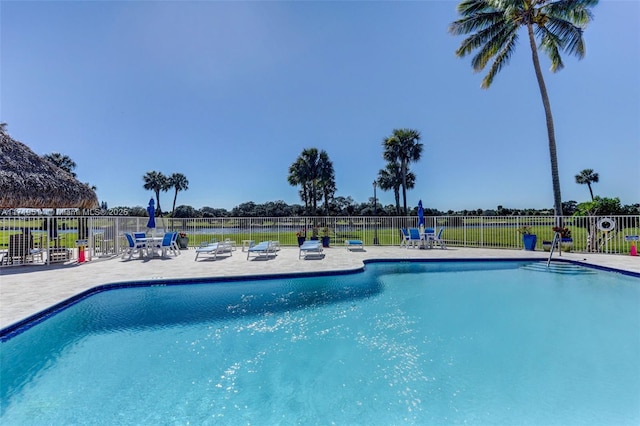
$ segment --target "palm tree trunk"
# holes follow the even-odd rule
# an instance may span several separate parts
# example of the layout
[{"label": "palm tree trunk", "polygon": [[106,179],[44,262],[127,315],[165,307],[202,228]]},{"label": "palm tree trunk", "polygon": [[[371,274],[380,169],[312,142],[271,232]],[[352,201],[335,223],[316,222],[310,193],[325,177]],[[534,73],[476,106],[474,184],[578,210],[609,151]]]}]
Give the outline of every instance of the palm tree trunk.
[{"label": "palm tree trunk", "polygon": [[312,214],[314,217],[317,213],[317,191],[316,182],[315,178],[312,182],[312,192],[311,196],[312,202]]},{"label": "palm tree trunk", "polygon": [[590,182],[587,182],[587,183],[590,193],[592,200],[593,202],[594,200],[593,192],[592,190]]},{"label": "palm tree trunk", "polygon": [[399,187],[395,187],[397,188],[394,188],[394,192],[396,208],[396,214],[400,215],[400,194]]},{"label": "palm tree trunk", "polygon": [[306,182],[303,182],[302,184],[303,200],[304,198],[305,208],[305,213],[308,213],[309,209],[309,203],[307,186]]},{"label": "palm tree trunk", "polygon": [[554,202],[554,211],[556,218],[557,226],[562,226],[562,205],[557,156],[554,127],[549,98],[547,92],[545,84],[540,66],[538,54],[536,46],[532,24],[528,24],[527,27],[532,54],[532,58],[545,112],[549,144]]},{"label": "palm tree trunk", "polygon": [[160,206],[159,195],[160,190],[155,190],[156,198],[157,210],[156,208],[157,214],[158,216],[162,217],[162,211]]},{"label": "palm tree trunk", "polygon": [[406,217],[407,213],[406,190],[406,162],[403,160],[401,164],[402,181],[402,190],[403,200],[404,214]]},{"label": "palm tree trunk", "polygon": [[178,191],[176,188],[173,201],[172,210],[172,212],[171,215],[173,219],[175,211],[175,206],[177,198]]},{"label": "palm tree trunk", "polygon": [[324,194],[324,203],[325,215],[329,216],[330,214],[329,195],[326,191]]}]

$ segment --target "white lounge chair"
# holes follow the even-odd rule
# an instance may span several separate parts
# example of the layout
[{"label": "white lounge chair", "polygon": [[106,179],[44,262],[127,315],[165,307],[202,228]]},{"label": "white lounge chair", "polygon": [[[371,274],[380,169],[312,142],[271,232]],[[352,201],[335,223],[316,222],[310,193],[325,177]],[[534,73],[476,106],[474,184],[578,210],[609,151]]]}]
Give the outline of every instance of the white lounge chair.
[{"label": "white lounge chair", "polygon": [[281,249],[279,241],[269,241],[272,247],[274,252],[276,252],[280,250]]},{"label": "white lounge chair", "polygon": [[360,240],[347,239],[349,240],[345,240],[345,246],[348,251],[355,249],[364,250],[364,245],[362,241]]},{"label": "white lounge chair", "polygon": [[196,253],[195,260],[197,260],[200,254],[212,255],[215,261],[218,254],[227,254],[231,257],[233,250],[233,244],[230,242],[224,241],[226,242],[203,243],[196,249]]},{"label": "white lounge chair", "polygon": [[275,258],[276,253],[279,249],[279,242],[275,241],[264,241],[247,249],[247,260],[253,255],[257,257],[265,256],[267,260],[272,253]]},{"label": "white lounge chair", "polygon": [[315,240],[311,240],[309,241],[305,241],[299,248],[299,259],[304,258],[305,260],[307,256],[313,253],[315,255],[322,255],[323,248],[319,241]]}]

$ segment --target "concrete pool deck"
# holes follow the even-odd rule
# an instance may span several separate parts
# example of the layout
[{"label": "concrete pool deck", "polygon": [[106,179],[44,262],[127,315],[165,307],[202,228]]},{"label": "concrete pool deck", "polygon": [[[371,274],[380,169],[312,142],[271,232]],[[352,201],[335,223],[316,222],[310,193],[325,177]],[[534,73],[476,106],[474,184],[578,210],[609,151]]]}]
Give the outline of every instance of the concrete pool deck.
[{"label": "concrete pool deck", "polygon": [[[96,259],[80,264],[74,262],[54,265],[29,265],[0,268],[0,330],[84,291],[99,285],[130,281],[144,281],[167,279],[238,276],[326,271],[352,270],[361,268],[365,259],[520,259],[548,259],[548,253],[543,251],[461,248],[452,247],[444,250],[438,248],[423,250],[412,248],[407,249],[394,246],[365,246],[363,251],[348,251],[341,245],[325,249],[323,258],[298,259],[298,247],[282,247],[275,258],[247,260],[247,253],[238,248],[231,256],[223,255],[214,260],[203,255],[195,262],[195,249],[183,250],[181,255],[176,257],[141,259],[135,257],[130,260],[118,258]],[[640,257],[589,253],[562,253],[561,259],[573,260],[592,265],[640,273]],[[554,259],[560,258],[554,254]]]}]

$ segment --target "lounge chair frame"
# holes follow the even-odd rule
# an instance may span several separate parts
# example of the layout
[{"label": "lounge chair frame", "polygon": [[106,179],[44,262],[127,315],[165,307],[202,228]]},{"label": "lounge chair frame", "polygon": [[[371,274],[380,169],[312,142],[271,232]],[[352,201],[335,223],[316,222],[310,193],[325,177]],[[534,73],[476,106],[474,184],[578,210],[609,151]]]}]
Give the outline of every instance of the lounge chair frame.
[{"label": "lounge chair frame", "polygon": [[363,241],[360,240],[348,239],[346,240],[345,241],[345,245],[346,249],[350,251],[356,249],[360,250],[364,250],[364,246]]},{"label": "lounge chair frame", "polygon": [[299,247],[299,259],[306,259],[310,255],[318,256],[322,255],[323,249],[322,245],[320,241],[314,240],[306,241]]},{"label": "lounge chair frame", "polygon": [[203,243],[196,250],[196,255],[194,260],[197,261],[200,254],[211,256],[213,256],[213,260],[217,260],[217,256],[220,254],[227,254],[231,256],[234,249],[233,243],[226,241],[223,242]]},{"label": "lounge chair frame", "polygon": [[279,242],[275,241],[263,241],[258,244],[248,248],[247,251],[247,260],[249,260],[252,255],[258,258],[262,257],[266,257],[268,259],[271,255],[276,256],[277,252],[280,248]]}]

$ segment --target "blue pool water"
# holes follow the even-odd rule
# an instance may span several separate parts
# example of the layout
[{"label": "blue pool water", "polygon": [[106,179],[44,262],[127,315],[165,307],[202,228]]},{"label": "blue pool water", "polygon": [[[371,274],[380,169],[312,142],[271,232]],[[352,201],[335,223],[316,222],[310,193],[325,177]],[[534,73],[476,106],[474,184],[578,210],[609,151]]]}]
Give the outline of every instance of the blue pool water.
[{"label": "blue pool water", "polygon": [[640,280],[636,277],[575,267],[553,273],[522,262],[384,263],[369,263],[363,273],[207,284],[131,287],[94,294],[1,343],[1,424],[18,424],[339,424],[494,424],[542,425],[593,424],[638,425],[640,418]]}]

